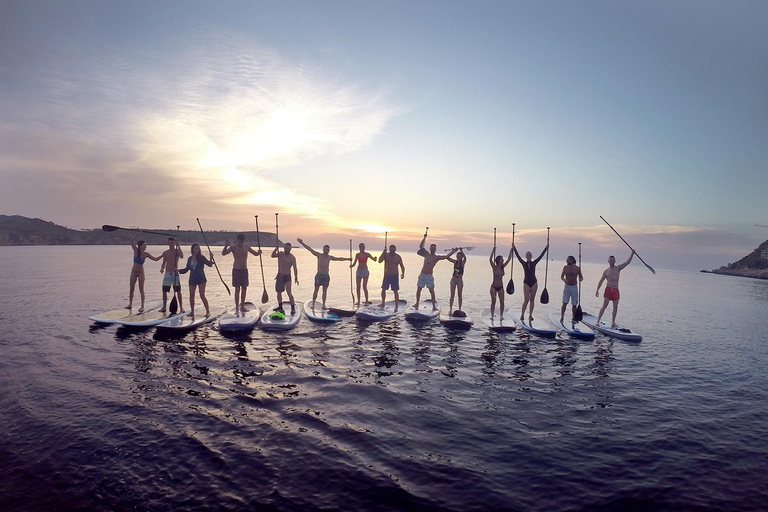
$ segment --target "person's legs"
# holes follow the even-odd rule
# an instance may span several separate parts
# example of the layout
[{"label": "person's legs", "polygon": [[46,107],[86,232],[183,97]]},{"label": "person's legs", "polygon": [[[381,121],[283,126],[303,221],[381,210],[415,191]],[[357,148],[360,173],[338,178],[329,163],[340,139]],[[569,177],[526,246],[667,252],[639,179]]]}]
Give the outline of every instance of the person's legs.
[{"label": "person's legs", "polygon": [[452,280],[450,284],[450,290],[449,309],[449,313],[450,315],[453,311],[453,306],[456,289],[457,285]]},{"label": "person's legs", "polygon": [[491,314],[491,318],[493,318],[495,310],[496,299],[497,295],[496,296],[496,291],[493,286],[491,286],[489,292],[490,290],[491,302],[490,312]]},{"label": "person's legs", "polygon": [[144,311],[145,305],[145,293],[144,288],[145,276],[142,270],[138,277],[138,282],[141,301],[141,305],[139,311],[140,313]]},{"label": "person's legs", "polygon": [[134,295],[135,286],[137,279],[136,273],[132,270],[130,275],[129,282],[129,305],[124,309],[131,309]]},{"label": "person's legs", "polygon": [[243,313],[244,312],[246,311],[245,304],[246,300],[247,286],[243,286],[242,289],[240,299],[240,309]]},{"label": "person's legs", "polygon": [[418,305],[420,300],[421,290],[422,292],[422,287],[417,287],[416,297],[416,301],[414,305],[414,308],[418,309]]},{"label": "person's legs", "polygon": [[497,289],[497,293],[499,298],[499,316],[500,320],[504,320],[505,304],[504,290],[503,288],[498,290]]},{"label": "person's legs", "polygon": [[206,284],[208,283],[204,282],[198,285],[201,300],[206,310],[206,317],[210,316],[210,313],[209,304],[205,295]]},{"label": "person's legs", "polygon": [[189,287],[190,311],[187,316],[194,317],[195,297],[195,290],[197,285],[194,285],[190,284]]},{"label": "person's legs", "polygon": [[[358,276],[356,278],[356,290],[357,304],[360,305],[360,304],[361,283],[363,278],[362,278]],[[367,300],[367,290],[366,292],[366,302]]]},{"label": "person's legs", "polygon": [[535,300],[537,292],[538,287],[538,283],[534,283],[530,288],[530,292],[529,299],[530,297],[529,306],[529,320],[532,321],[533,319],[533,311],[535,304]]},{"label": "person's legs", "polygon": [[599,326],[602,317],[610,301],[610,299],[606,298],[604,298],[604,302],[600,310],[598,316],[597,323]]},{"label": "person's legs", "polygon": [[524,319],[526,309],[528,305],[529,299],[530,301],[531,290],[530,286],[526,284],[525,283],[523,288],[524,294],[524,301],[522,305],[521,313],[521,317],[520,318],[522,322]]},{"label": "person's legs", "polygon": [[618,299],[611,301],[613,302],[612,317],[612,328],[614,328],[618,327],[616,323],[616,317],[618,309],[618,305],[619,301]]},{"label": "person's legs", "polygon": [[[369,302],[368,281],[368,276],[363,277],[363,288],[365,296],[365,302],[367,303]],[[359,295],[359,287],[358,289],[358,302],[360,298]]]},{"label": "person's legs", "polygon": [[460,312],[462,310],[462,306],[463,286],[463,280],[458,283],[457,287],[458,291],[458,308]]},{"label": "person's legs", "polygon": [[430,292],[431,298],[433,305],[433,310],[437,309],[436,297],[435,295],[434,286],[429,288],[428,288]]},{"label": "person's legs", "polygon": [[323,285],[322,290],[323,288],[322,295],[322,303],[323,307],[326,307],[327,293],[328,289],[328,285],[326,284],[327,285]]},{"label": "person's legs", "polygon": [[560,321],[563,322],[564,320],[564,316],[567,305],[567,303],[563,303],[561,307],[561,314]]}]

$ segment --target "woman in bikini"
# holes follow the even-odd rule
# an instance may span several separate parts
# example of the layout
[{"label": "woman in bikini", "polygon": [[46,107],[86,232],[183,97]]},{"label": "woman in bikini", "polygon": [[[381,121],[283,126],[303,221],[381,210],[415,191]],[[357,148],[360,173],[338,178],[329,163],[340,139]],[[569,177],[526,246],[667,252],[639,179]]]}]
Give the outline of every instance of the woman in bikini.
[{"label": "woman in bikini", "polygon": [[548,243],[539,257],[532,261],[532,254],[530,251],[526,252],[526,260],[522,259],[516,248],[513,247],[515,255],[523,267],[524,273],[524,301],[522,307],[520,320],[524,321],[526,307],[529,307],[529,321],[533,321],[532,313],[534,308],[536,295],[538,286],[535,274],[535,269],[537,264],[547,251]]},{"label": "woman in bikini", "polygon": [[494,247],[489,258],[489,262],[493,271],[493,281],[490,287],[491,303],[491,318],[494,317],[495,306],[497,297],[498,297],[500,309],[500,320],[504,320],[504,292],[503,277],[505,273],[504,268],[510,263],[514,247],[511,248],[506,263],[501,255],[495,257],[496,247]]},{"label": "woman in bikini", "polygon": [[137,232],[132,238],[130,243],[133,250],[133,264],[130,276],[130,281],[129,303],[126,309],[132,309],[132,304],[134,296],[135,286],[138,280],[141,301],[141,305],[137,313],[143,313],[145,305],[145,294],[144,289],[145,275],[143,266],[146,259],[148,258],[154,261],[159,261],[162,256],[154,257],[146,251],[147,243],[142,240],[137,240],[141,232]]},{"label": "woman in bikini", "polygon": [[357,296],[357,305],[360,306],[361,283],[365,296],[365,304],[369,304],[369,294],[367,286],[369,275],[369,270],[367,264],[367,260],[370,259],[377,262],[377,258],[366,252],[364,243],[359,243],[359,251],[350,266],[352,269],[355,265],[359,265],[356,274]]},{"label": "woman in bikini", "polygon": [[190,271],[189,282],[190,306],[190,311],[187,316],[194,317],[195,299],[195,291],[199,288],[200,298],[206,310],[206,319],[210,314],[209,305],[205,293],[207,279],[204,272],[204,265],[211,267],[213,264],[213,255],[209,251],[210,261],[202,256],[199,244],[196,243],[192,245],[190,250],[191,254],[189,257],[185,268],[179,270],[180,275]]},{"label": "woman in bikini", "polygon": [[[454,264],[453,273],[450,283],[449,315],[453,316],[457,316],[456,313],[462,313],[463,274],[466,262],[466,256],[460,248],[455,259],[449,257],[448,260]],[[454,296],[456,291],[458,291],[458,311],[453,311]]]}]

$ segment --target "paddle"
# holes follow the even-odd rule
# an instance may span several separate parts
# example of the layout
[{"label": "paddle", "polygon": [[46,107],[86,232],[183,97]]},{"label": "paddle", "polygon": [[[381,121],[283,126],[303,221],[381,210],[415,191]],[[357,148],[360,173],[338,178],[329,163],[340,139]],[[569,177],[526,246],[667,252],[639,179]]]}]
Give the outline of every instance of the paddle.
[{"label": "paddle", "polygon": [[[506,288],[506,293],[510,295],[514,294],[515,289],[514,287],[513,278],[513,274],[514,262],[512,262],[512,264],[510,268],[510,279]],[[514,247],[515,224],[514,222],[513,224],[512,240],[512,244]]]},{"label": "paddle", "polygon": [[[168,310],[170,314],[176,314],[178,310],[178,304],[177,293],[172,284],[171,288],[172,292],[172,299],[169,305]],[[177,225],[177,246],[181,240],[178,237],[178,233],[180,230],[180,226]],[[176,276],[178,276],[178,258],[179,257],[175,256],[176,265],[177,269]]]},{"label": "paddle", "polygon": [[[576,323],[583,319],[583,314],[582,309],[580,305],[581,293],[581,280],[579,280],[579,299],[578,304],[576,308],[575,315],[573,319]],[[578,243],[579,247],[579,269],[581,273],[581,243]]]},{"label": "paddle", "polygon": [[269,300],[268,294],[266,290],[264,274],[262,255],[261,253],[260,236],[258,220],[258,215],[255,215],[255,219],[257,232],[257,241],[259,249],[259,256],[263,287],[263,292],[261,300],[263,304],[267,303]]},{"label": "paddle", "polygon": [[106,232],[112,232],[118,230],[124,230],[137,232],[141,232],[151,234],[155,234],[168,237],[173,236],[165,233],[158,232],[145,230],[134,228],[127,228],[110,225],[103,225],[102,230]]},{"label": "paddle", "polygon": [[350,291],[352,299],[352,304],[354,309],[355,302],[355,298],[353,286],[353,272],[351,264],[352,262],[352,239],[350,239],[349,243],[350,265]]},{"label": "paddle", "polygon": [[543,304],[549,304],[549,295],[546,287],[547,285],[548,270],[549,250],[549,233],[550,227],[547,227],[548,234],[547,235],[547,246],[545,268],[545,282],[544,289],[540,297],[540,302]]},{"label": "paddle", "polygon": [[449,249],[444,249],[445,252],[456,250],[470,251],[475,249],[477,247],[475,246],[469,246],[465,247],[457,247]]},{"label": "paddle", "polygon": [[[600,217],[619,237],[630,249],[634,251],[634,250],[618,232],[601,216]],[[656,271],[641,258],[639,254],[635,251],[635,254],[646,267],[655,275]]]},{"label": "paddle", "polygon": [[[228,295],[232,296],[229,288],[226,284],[222,277],[214,258],[212,262],[217,271],[218,275],[228,294]],[[212,252],[207,240],[198,217],[197,219],[198,225],[203,236],[204,242],[205,242],[210,254],[212,255]]]}]

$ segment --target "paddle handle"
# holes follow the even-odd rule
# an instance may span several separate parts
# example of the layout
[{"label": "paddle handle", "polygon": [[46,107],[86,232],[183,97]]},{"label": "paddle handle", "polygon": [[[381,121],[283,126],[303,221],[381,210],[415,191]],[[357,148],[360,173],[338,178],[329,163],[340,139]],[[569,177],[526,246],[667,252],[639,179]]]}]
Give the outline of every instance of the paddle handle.
[{"label": "paddle handle", "polygon": [[[228,294],[231,295],[230,289],[225,282],[214,259],[213,263],[218,275]],[[196,218],[198,224],[205,243],[210,253],[212,253],[211,249],[207,241],[204,231],[198,218]]]},{"label": "paddle handle", "polygon": [[[582,258],[581,249],[581,245],[582,245],[579,241],[578,245],[579,265],[579,270],[581,273]],[[578,285],[579,283],[579,299],[578,304],[580,307],[581,294],[581,290],[582,280],[579,280]]]},{"label": "paddle handle", "polygon": [[545,272],[545,289],[546,289],[548,274],[549,249],[550,235],[550,227],[547,227],[547,247],[546,251]]},{"label": "paddle handle", "polygon": [[255,219],[257,235],[257,242],[259,250],[259,256],[261,272],[263,285],[265,289],[265,281],[263,265],[263,261],[261,251],[262,253],[260,242],[260,233],[258,219],[258,215],[255,215]]},{"label": "paddle handle", "polygon": [[614,232],[631,250],[635,252],[635,254],[646,267],[655,275],[656,271],[642,259],[642,258],[618,232],[601,216],[600,217]]},{"label": "paddle handle", "polygon": [[352,239],[350,239],[349,242],[350,267],[350,291],[352,298],[353,306],[355,302],[355,298],[353,284],[353,270],[351,264],[352,266]]},{"label": "paddle handle", "polygon": [[279,236],[278,217],[278,213],[275,213],[275,218],[276,238],[276,247],[279,253]]}]

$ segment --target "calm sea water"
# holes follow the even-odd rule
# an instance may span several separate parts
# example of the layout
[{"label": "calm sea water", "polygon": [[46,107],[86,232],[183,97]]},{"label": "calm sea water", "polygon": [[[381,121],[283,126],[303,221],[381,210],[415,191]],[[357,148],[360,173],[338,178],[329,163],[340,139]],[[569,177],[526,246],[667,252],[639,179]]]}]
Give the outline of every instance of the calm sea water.
[{"label": "calm sea water", "polygon": [[[131,250],[124,247],[2,247],[0,271],[0,510],[168,511],[203,510],[357,511],[362,510],[517,510],[521,511],[654,510],[765,510],[768,502],[768,355],[766,345],[768,282],[696,273],[659,271],[655,277],[636,262],[622,273],[620,322],[644,334],[642,343],[626,343],[598,335],[595,341],[547,340],[519,333],[496,335],[477,325],[468,332],[450,332],[436,322],[419,328],[400,318],[383,324],[362,324],[350,318],[325,329],[305,319],[289,334],[255,332],[235,338],[224,337],[209,326],[173,340],[156,339],[154,330],[135,332],[91,325],[86,316],[125,305]],[[466,277],[465,308],[476,317],[487,303],[490,274],[486,255],[471,256]],[[351,303],[348,266],[332,264],[331,296],[338,303]],[[311,298],[314,257],[298,250],[301,284],[295,291],[298,301]],[[599,303],[593,292],[603,266],[586,264],[583,309],[594,313]],[[559,305],[561,262],[551,262],[548,288],[552,304],[535,306],[539,314]],[[405,253],[407,272],[401,292],[412,303],[420,257]],[[229,305],[230,300],[212,268],[207,271],[211,304]],[[148,297],[159,297],[160,265],[147,261]],[[450,265],[442,263],[436,271],[438,298],[447,299]],[[250,257],[252,300],[259,302],[262,290],[257,258]],[[517,292],[507,299],[516,311],[521,303],[521,271],[516,267]],[[374,262],[370,290],[378,297],[381,268]],[[266,258],[267,290],[274,301],[272,259]],[[223,276],[229,282],[231,260],[220,257]]]}]

